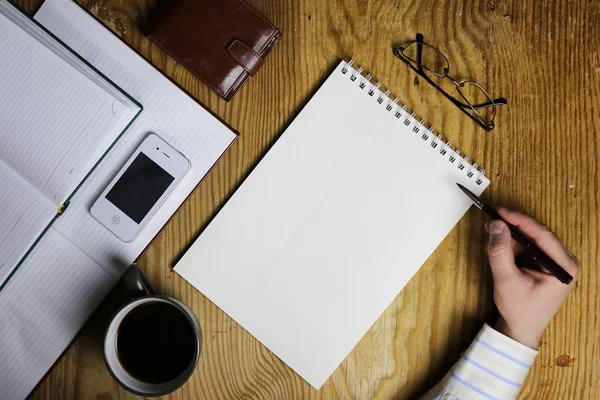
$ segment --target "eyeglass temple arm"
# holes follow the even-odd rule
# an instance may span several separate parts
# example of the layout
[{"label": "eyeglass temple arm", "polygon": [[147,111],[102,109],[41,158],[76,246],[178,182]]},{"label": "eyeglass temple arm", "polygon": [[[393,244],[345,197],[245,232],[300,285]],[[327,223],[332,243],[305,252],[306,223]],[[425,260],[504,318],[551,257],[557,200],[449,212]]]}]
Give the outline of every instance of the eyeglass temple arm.
[{"label": "eyeglass temple arm", "polygon": [[[479,109],[491,107],[501,105],[505,105],[507,104],[507,100],[505,98],[501,97],[501,98],[494,99],[493,102],[490,102],[475,104],[471,106],[475,109]],[[471,108],[469,106],[469,105],[459,102],[460,103],[465,107]]]},{"label": "eyeglass temple arm", "polygon": [[421,33],[416,33],[417,53],[416,58],[418,70],[422,73],[424,73],[424,71],[422,67],[422,45],[424,37]]},{"label": "eyeglass temple arm", "polygon": [[493,103],[487,102],[488,103],[472,104],[473,108],[477,109],[498,106],[500,106],[508,103],[504,97],[500,97],[498,98],[493,100]]}]

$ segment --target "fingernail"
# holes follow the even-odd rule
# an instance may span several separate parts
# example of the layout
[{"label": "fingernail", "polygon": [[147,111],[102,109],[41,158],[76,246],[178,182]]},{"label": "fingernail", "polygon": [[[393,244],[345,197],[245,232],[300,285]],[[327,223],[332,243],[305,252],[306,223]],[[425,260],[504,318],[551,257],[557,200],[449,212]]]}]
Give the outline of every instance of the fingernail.
[{"label": "fingernail", "polygon": [[500,221],[496,220],[490,222],[488,228],[489,233],[492,235],[499,235],[503,233],[504,229],[504,224]]}]

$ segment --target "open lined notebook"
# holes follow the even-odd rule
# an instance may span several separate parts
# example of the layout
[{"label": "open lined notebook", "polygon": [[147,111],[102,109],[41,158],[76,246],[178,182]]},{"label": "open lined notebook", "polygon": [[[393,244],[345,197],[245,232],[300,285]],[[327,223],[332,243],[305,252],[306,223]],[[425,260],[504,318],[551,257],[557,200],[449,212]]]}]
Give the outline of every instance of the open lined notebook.
[{"label": "open lined notebook", "polygon": [[50,34],[6,0],[0,0],[0,52],[2,59],[0,66],[0,196],[0,288],[40,235],[57,215],[57,210],[64,204],[107,151],[141,111],[141,106]]},{"label": "open lined notebook", "polygon": [[[70,204],[64,213],[56,219],[0,292],[0,386],[2,399],[24,399],[64,351],[94,310],[118,280],[122,269],[138,257],[237,137],[236,133],[178,87],[71,0],[46,0],[36,14],[35,19],[99,71],[144,104],[144,110],[70,199]],[[193,166],[132,243],[124,243],[91,217],[89,209],[102,191],[150,132],[156,133],[188,158]],[[39,200],[51,204],[56,214],[52,193]],[[23,191],[34,190],[32,185],[22,187]],[[62,193],[70,193],[66,184]]]},{"label": "open lined notebook", "polygon": [[471,202],[456,186],[457,181],[479,195],[490,184],[484,172],[417,119],[371,79],[371,75],[364,76],[351,63],[341,62],[298,116],[176,266],[174,269],[318,390],[470,207]]}]

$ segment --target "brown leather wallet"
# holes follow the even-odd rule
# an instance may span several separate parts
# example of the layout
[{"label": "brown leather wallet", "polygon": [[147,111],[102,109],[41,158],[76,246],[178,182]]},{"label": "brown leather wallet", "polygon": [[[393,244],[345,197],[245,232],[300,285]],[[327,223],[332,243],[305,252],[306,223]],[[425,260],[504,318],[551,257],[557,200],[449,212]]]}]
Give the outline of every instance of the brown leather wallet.
[{"label": "brown leather wallet", "polygon": [[146,31],[149,38],[210,87],[225,100],[229,101],[251,74],[255,75],[264,63],[265,56],[281,38],[281,33],[277,28],[243,1],[239,0],[170,0],[163,4]]}]

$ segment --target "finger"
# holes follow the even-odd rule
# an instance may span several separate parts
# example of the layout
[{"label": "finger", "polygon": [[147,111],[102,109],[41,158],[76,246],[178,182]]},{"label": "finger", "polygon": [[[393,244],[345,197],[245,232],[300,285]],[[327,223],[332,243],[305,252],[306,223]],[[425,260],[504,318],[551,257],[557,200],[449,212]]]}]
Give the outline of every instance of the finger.
[{"label": "finger", "polygon": [[511,210],[504,208],[499,208],[498,211],[502,218],[509,223],[517,227],[533,240],[541,239],[543,238],[552,232],[544,225],[535,219],[527,215],[515,210]]},{"label": "finger", "polygon": [[565,246],[562,242],[552,231],[535,219],[520,212],[506,209],[500,209],[499,213],[507,222],[515,226],[528,236],[535,242],[537,246],[568,272],[572,275],[576,276],[579,270],[580,263]]},{"label": "finger", "polygon": [[[524,250],[522,245],[521,245],[513,239],[511,243],[512,244],[513,254],[517,257],[521,255],[522,255]],[[490,233],[490,229],[489,229],[491,221],[485,223],[484,227],[485,227],[486,232]]]},{"label": "finger", "polygon": [[515,264],[515,261],[512,244],[512,239],[507,224],[500,220],[493,220],[489,225],[490,238],[488,246],[488,254],[494,281],[502,280],[520,272]]}]

